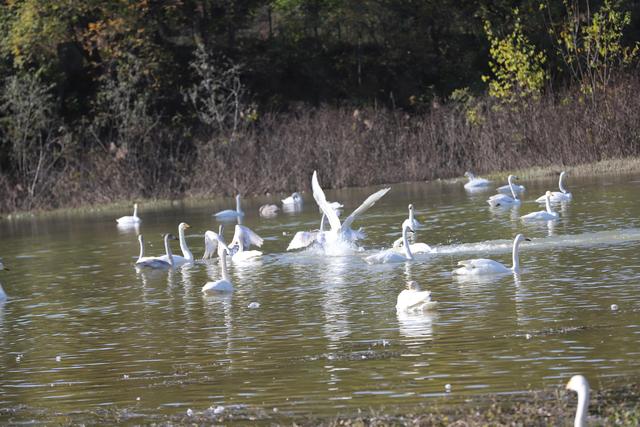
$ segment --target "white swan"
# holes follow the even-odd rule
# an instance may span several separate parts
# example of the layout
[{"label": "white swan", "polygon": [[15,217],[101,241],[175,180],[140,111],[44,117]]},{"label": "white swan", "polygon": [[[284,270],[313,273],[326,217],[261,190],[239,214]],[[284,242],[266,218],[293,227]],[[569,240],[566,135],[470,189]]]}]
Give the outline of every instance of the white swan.
[{"label": "white swan", "polygon": [[303,203],[303,200],[299,193],[295,192],[292,195],[281,200],[282,204],[285,205],[299,205]]},{"label": "white swan", "polygon": [[[551,192],[550,201],[555,202],[569,201],[572,200],[572,194],[566,190],[563,184],[564,178],[566,174],[563,170],[560,175],[558,185],[560,191]],[[536,202],[543,203],[545,202],[545,198],[546,194],[536,199]]]},{"label": "white swan", "polygon": [[[410,249],[413,254],[424,253],[429,253],[432,251],[429,245],[425,243],[410,243]],[[414,217],[414,208],[412,204],[409,204],[408,207],[409,211],[409,215],[408,220],[410,224],[415,236],[415,230],[422,226]],[[393,249],[397,251],[402,251],[403,243],[403,239],[401,235],[393,244]]]},{"label": "white swan", "polygon": [[279,209],[277,205],[273,204],[267,204],[265,205],[264,205],[259,208],[259,212],[260,216],[267,218],[273,217],[276,216]]},{"label": "white swan", "polygon": [[242,225],[237,224],[235,227],[234,235],[231,242],[228,247],[232,255],[232,261],[237,262],[261,256],[263,252],[255,250],[246,250],[252,245],[261,247],[264,241],[260,236],[247,227]]},{"label": "white swan", "polygon": [[140,249],[140,251],[139,256],[136,262],[137,263],[142,263],[146,261],[158,258],[159,257],[151,257],[145,256],[144,239],[142,234],[141,234],[137,236],[139,237],[138,238]]},{"label": "white swan", "polygon": [[217,249],[219,258],[223,250],[227,254],[231,256],[231,260],[235,262],[239,262],[261,256],[263,252],[255,250],[246,250],[252,245],[260,247],[264,241],[260,236],[247,227],[242,225],[236,224],[233,239],[229,245],[225,244],[222,234],[222,225],[217,233],[210,231],[205,232],[205,252],[202,259],[212,258]]},{"label": "white swan", "polygon": [[490,197],[487,201],[488,204],[493,207],[498,207],[509,206],[520,205],[521,202],[518,198],[514,188],[513,187],[513,181],[518,178],[513,175],[509,175],[508,180],[511,192],[511,196],[503,194],[497,194]]},{"label": "white swan", "polygon": [[453,271],[454,274],[465,275],[485,275],[492,274],[517,273],[520,271],[519,256],[519,245],[523,240],[530,241],[530,239],[526,238],[522,234],[518,234],[514,239],[513,243],[512,258],[513,264],[511,268],[507,267],[501,263],[490,259],[474,259],[459,261],[458,264],[462,266]]},{"label": "white swan", "polygon": [[[175,266],[179,266],[187,263],[191,264],[195,262],[195,258],[190,250],[187,245],[185,235],[185,230],[191,226],[183,222],[179,224],[178,229],[179,239],[181,250],[183,254],[182,256],[176,255],[172,255]],[[165,258],[165,261],[168,261],[168,258]]]},{"label": "white swan", "polygon": [[547,191],[545,195],[546,205],[546,211],[540,211],[532,212],[528,214],[522,216],[521,219],[525,221],[533,220],[548,221],[556,220],[559,218],[559,214],[551,209],[550,201],[551,193],[550,191]]},{"label": "white swan", "polygon": [[346,242],[350,243],[363,238],[365,235],[361,230],[355,231],[351,229],[351,225],[356,218],[371,207],[391,189],[389,188],[384,188],[371,195],[341,223],[339,218],[336,212],[327,201],[324,193],[318,181],[317,174],[315,170],[312,177],[312,182],[313,196],[328,221],[330,226],[330,230],[321,233],[322,243],[325,248],[339,242]]},{"label": "white swan", "polygon": [[142,257],[145,259],[137,261],[135,265],[138,267],[163,268],[174,268],[174,260],[169,242],[169,240],[175,240],[176,238],[171,234],[168,233],[164,235],[164,240],[165,250],[166,254],[161,256],[155,257]]},{"label": "white swan", "polygon": [[574,427],[583,427],[586,425],[586,421],[588,410],[590,388],[587,379],[581,375],[574,375],[566,385],[566,390],[571,390],[576,392],[578,396],[578,403],[574,423]]},{"label": "white swan", "polygon": [[202,293],[207,294],[212,294],[228,292],[233,292],[233,285],[227,270],[226,257],[226,251],[222,250],[220,253],[220,262],[222,275],[222,279],[215,281],[211,281],[206,283],[202,288]]},{"label": "white swan", "polygon": [[487,187],[492,182],[484,178],[475,177],[471,172],[467,171],[464,175],[469,178],[468,182],[464,184],[464,188],[468,190],[472,190],[477,188],[480,187]]},{"label": "white swan", "polygon": [[221,257],[221,253],[225,251],[228,255],[231,252],[222,237],[222,225],[220,225],[218,233],[208,230],[204,234],[205,247],[205,251],[202,257],[203,260],[211,258],[217,252],[218,256]]},{"label": "white swan", "polygon": [[286,250],[288,251],[298,249],[305,248],[317,242],[323,241],[323,237],[321,235],[324,231],[324,226],[326,218],[326,215],[322,214],[320,225],[319,229],[310,231],[298,231],[294,236],[290,242]]},{"label": "white swan", "polygon": [[397,298],[396,310],[409,312],[414,311],[422,311],[433,307],[438,303],[431,300],[431,291],[422,291],[418,283],[414,281],[409,281],[407,284],[407,289],[402,290],[399,294]]},{"label": "white swan", "polygon": [[218,212],[213,215],[219,220],[232,220],[244,216],[244,213],[241,208],[241,201],[240,203],[241,197],[239,193],[236,197],[236,209],[234,210],[229,209]]},{"label": "white swan", "polygon": [[508,184],[499,187],[496,189],[498,193],[507,194],[507,195],[511,194],[511,188],[514,188],[513,189],[516,194],[520,194],[524,192],[525,190],[525,186],[517,184],[514,184],[511,186]]},{"label": "white swan", "polygon": [[402,254],[392,248],[369,256],[365,258],[365,261],[370,264],[395,263],[409,261],[414,259],[408,240],[408,233],[413,231],[408,219],[402,223],[402,235],[403,241]]},{"label": "white swan", "polygon": [[140,224],[142,221],[140,217],[138,217],[137,212],[137,210],[138,206],[136,202],[134,205],[134,211],[132,216],[123,216],[117,219],[116,220],[117,223],[121,225],[131,225]]}]

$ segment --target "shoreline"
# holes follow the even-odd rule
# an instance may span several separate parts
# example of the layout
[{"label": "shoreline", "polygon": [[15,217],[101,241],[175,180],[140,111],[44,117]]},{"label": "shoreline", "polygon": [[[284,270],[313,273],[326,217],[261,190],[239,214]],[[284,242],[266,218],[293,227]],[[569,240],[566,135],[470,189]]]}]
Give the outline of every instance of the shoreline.
[{"label": "shoreline", "polygon": [[[492,180],[502,179],[509,174],[517,175],[521,180],[546,178],[557,175],[560,171],[565,170],[569,176],[615,176],[640,173],[640,157],[625,157],[627,158],[609,159],[570,166],[555,165],[549,166],[534,166],[529,168],[486,172],[476,174]],[[125,209],[131,209],[135,200],[115,200],[117,201],[48,210],[18,211],[0,214],[0,221],[6,221],[63,216],[73,216],[114,213],[119,214]],[[145,209],[152,210],[182,205],[193,206],[201,206],[215,199],[230,198],[221,194],[213,197],[195,196],[188,196],[172,199],[136,199],[135,202],[145,205]],[[450,184],[465,182],[468,178],[461,176],[450,178],[440,178],[423,182],[438,182]],[[266,197],[269,195],[249,195],[244,198]],[[400,182],[384,183],[380,185],[392,185],[408,182]],[[283,196],[290,195],[286,193],[273,193],[272,196],[277,194]],[[335,190],[341,188],[329,188]]]},{"label": "shoreline", "polygon": [[[213,424],[236,425],[284,425],[336,427],[341,426],[395,426],[414,425],[447,426],[523,425],[528,426],[572,425],[577,405],[577,394],[565,390],[564,383],[560,386],[507,395],[485,394],[457,397],[456,403],[447,401],[447,396],[425,401],[422,405],[409,407],[395,406],[353,409],[350,413],[332,415],[292,414],[270,408],[253,408],[247,407],[227,408],[220,412],[214,405],[205,409],[193,408],[190,415],[185,410],[178,414],[166,414],[145,411],[136,406],[128,408],[99,408],[67,413],[24,405],[0,409],[0,422],[16,423],[26,420],[48,423],[64,419],[66,423],[76,424],[177,425],[209,425]],[[629,383],[607,387],[594,379],[588,409],[590,425],[609,425],[636,426],[640,420],[640,385],[629,378]],[[617,378],[609,378],[607,382],[612,382]]]}]

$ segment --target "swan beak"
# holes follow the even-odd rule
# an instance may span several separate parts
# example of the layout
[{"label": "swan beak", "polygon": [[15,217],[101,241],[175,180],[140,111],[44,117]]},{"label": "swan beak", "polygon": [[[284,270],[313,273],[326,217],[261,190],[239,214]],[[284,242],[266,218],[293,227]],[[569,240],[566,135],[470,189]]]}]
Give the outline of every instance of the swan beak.
[{"label": "swan beak", "polygon": [[185,223],[184,229],[185,228],[190,228],[191,226],[190,225]]},{"label": "swan beak", "polygon": [[531,239],[530,238],[526,238],[523,240],[527,241],[531,241]]}]

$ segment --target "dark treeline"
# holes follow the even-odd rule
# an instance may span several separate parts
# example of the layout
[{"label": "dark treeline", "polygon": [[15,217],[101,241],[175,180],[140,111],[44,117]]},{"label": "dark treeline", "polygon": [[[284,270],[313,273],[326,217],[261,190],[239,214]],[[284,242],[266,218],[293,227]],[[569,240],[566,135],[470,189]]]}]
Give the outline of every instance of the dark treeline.
[{"label": "dark treeline", "polygon": [[15,0],[0,5],[0,192],[0,211],[58,207],[134,198],[269,192],[307,188],[311,170],[318,169],[326,186],[360,185],[451,176],[470,168],[483,170],[586,161],[638,154],[639,88],[636,41],[640,39],[640,1],[622,1],[414,1],[403,0],[343,2],[326,0],[128,1],[78,0],[59,1]]}]

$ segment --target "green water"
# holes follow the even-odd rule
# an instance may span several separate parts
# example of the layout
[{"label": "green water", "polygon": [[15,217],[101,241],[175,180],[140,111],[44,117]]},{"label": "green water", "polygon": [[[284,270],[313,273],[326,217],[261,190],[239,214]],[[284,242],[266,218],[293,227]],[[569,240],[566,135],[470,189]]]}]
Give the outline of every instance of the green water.
[{"label": "green water", "polygon": [[[566,179],[574,201],[556,206],[561,218],[555,223],[524,224],[518,216],[541,208],[532,200],[557,185],[553,179],[528,182],[521,207],[494,211],[484,202],[493,191],[468,194],[459,183],[395,184],[387,195],[353,225],[365,227],[364,251],[328,258],[316,250],[285,252],[295,231],[316,229],[321,218],[312,196],[305,192],[302,212],[281,212],[272,220],[258,217],[258,206],[280,198],[244,199],[245,223],[265,239],[262,260],[229,267],[235,291],[231,296],[203,297],[200,290],[206,281],[220,278],[217,260],[167,271],[137,271],[133,266],[138,253],[136,230],[145,235],[148,254],[163,254],[161,233],[176,232],[179,221],[189,222],[188,241],[197,258],[203,253],[203,231],[219,228],[211,213],[235,206],[231,199],[161,210],[139,209],[143,222],[138,230],[117,228],[112,214],[0,222],[0,255],[9,271],[0,271],[0,281],[9,297],[0,307],[0,404],[0,422],[18,422],[37,418],[46,422],[61,416],[111,410],[165,418],[222,405],[227,413],[247,413],[259,419],[277,411],[280,416],[352,415],[359,409],[412,408],[446,395],[452,401],[483,393],[518,393],[562,384],[573,374],[584,373],[595,387],[612,376],[622,382],[637,379],[640,354],[640,218],[640,176]],[[409,202],[414,204],[422,226],[416,240],[436,247],[437,255],[418,255],[413,262],[389,265],[367,265],[363,257],[389,246],[399,235]],[[450,274],[459,260],[487,256],[510,265],[512,237],[520,231],[533,240],[521,246],[522,274],[463,281]],[[395,300],[407,280],[417,280],[439,303],[436,310],[422,314],[396,314]],[[327,199],[344,202],[346,215],[378,187],[327,191]],[[233,234],[230,225],[224,234],[228,242]],[[252,301],[261,304],[256,310],[247,307]],[[445,393],[445,384],[451,384],[451,393]]]}]

